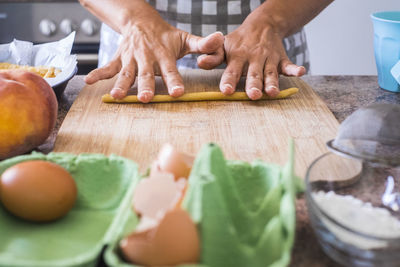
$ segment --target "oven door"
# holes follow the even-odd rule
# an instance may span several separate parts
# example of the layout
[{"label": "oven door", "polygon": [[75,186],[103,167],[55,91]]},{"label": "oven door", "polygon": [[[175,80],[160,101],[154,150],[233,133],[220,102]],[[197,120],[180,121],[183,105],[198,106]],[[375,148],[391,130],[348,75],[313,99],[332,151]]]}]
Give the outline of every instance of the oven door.
[{"label": "oven door", "polygon": [[78,74],[84,75],[97,68],[98,62],[98,56],[99,44],[97,43],[94,43],[90,44],[74,44],[73,48],[72,49],[72,53],[77,55],[78,67]]}]

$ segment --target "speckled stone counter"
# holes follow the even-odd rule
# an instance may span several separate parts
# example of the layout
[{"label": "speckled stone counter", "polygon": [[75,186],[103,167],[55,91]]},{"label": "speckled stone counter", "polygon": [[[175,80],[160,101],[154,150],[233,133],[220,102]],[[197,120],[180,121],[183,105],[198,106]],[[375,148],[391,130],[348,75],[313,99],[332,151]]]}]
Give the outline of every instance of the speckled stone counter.
[{"label": "speckled stone counter", "polygon": [[[376,76],[306,76],[302,79],[309,84],[327,104],[340,123],[354,111],[360,107],[376,102],[395,103],[400,104],[400,93],[394,93],[380,89],[378,85]],[[293,251],[291,267],[329,267],[340,266],[327,257],[319,246],[310,224],[304,197],[300,195],[296,203],[297,222],[296,229],[296,239]],[[56,128],[45,144],[40,147],[40,151],[47,152],[51,151],[54,143],[57,131],[66,115],[74,100],[84,85],[83,76],[75,76],[69,83],[63,95],[59,100],[59,113]]]},{"label": "speckled stone counter", "polygon": [[349,115],[357,109],[368,104],[379,102],[386,103],[393,103],[400,104],[400,93],[395,93],[379,88],[377,81],[377,76],[306,76],[302,79],[307,82],[318,94],[326,103],[340,123]]}]

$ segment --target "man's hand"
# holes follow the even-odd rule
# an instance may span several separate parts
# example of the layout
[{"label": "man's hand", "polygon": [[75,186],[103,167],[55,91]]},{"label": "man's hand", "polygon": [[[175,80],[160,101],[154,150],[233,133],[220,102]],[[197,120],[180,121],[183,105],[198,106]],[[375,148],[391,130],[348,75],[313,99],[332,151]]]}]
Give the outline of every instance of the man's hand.
[{"label": "man's hand", "polygon": [[161,18],[157,12],[150,12],[145,20],[137,19],[133,19],[120,28],[120,32],[123,38],[114,58],[104,67],[91,71],[85,78],[86,83],[91,84],[103,79],[108,79],[118,74],[118,77],[111,91],[111,95],[117,99],[121,99],[125,97],[129,89],[134,83],[137,75],[138,89],[138,99],[142,102],[147,103],[152,99],[155,93],[155,75],[161,75],[170,95],[176,97],[181,96],[184,92],[184,88],[183,81],[176,67],[176,60],[190,53],[210,54],[223,53],[223,46],[224,38],[222,34],[217,32],[204,38],[198,37],[177,29],[166,22]]},{"label": "man's hand", "polygon": [[229,94],[234,91],[242,72],[247,75],[245,89],[248,96],[253,100],[261,98],[263,89],[265,93],[271,96],[276,96],[279,92],[279,74],[283,74],[289,76],[302,76],[306,71],[304,67],[293,64],[288,58],[282,43],[282,37],[275,33],[272,28],[257,26],[253,24],[246,23],[230,34],[226,37],[225,48],[227,67],[220,81],[220,87],[221,91]]},{"label": "man's hand", "polygon": [[[227,66],[220,82],[220,90],[225,94],[231,94],[233,93],[242,74],[246,75],[246,92],[250,99],[259,99],[262,95],[263,90],[270,96],[276,96],[279,92],[279,74],[283,74],[289,76],[300,76],[304,75],[306,71],[304,67],[293,64],[288,58],[282,43],[283,38],[295,33],[333,1],[334,0],[268,0],[254,10],[236,30],[226,36],[224,45],[225,59]],[[203,55],[198,58],[198,64],[201,68],[208,69],[215,67],[224,61],[223,57],[219,52],[212,55]]]},{"label": "man's hand", "polygon": [[[276,96],[279,92],[279,74],[283,74],[289,76],[302,76],[306,71],[304,67],[293,64],[287,57],[282,41],[282,36],[275,32],[273,28],[268,26],[267,24],[263,25],[250,18],[248,18],[240,27],[225,37],[224,49],[227,66],[222,76],[220,83],[220,90],[225,94],[232,94],[235,90],[240,78],[242,74],[246,75],[246,83],[245,90],[250,99],[255,100],[261,98],[263,90],[270,96]],[[224,59],[216,60],[214,56],[202,55],[198,60],[200,68],[208,68],[212,67],[216,61],[217,65]]]}]

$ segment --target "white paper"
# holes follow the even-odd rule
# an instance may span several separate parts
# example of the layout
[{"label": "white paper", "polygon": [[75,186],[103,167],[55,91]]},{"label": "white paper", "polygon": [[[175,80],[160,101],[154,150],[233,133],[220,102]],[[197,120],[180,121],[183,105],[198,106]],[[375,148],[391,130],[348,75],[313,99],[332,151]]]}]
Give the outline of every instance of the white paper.
[{"label": "white paper", "polygon": [[15,40],[9,44],[0,44],[0,62],[6,62],[21,65],[39,66],[54,67],[62,70],[57,74],[57,76],[53,78],[44,78],[50,84],[48,85],[53,86],[62,82],[71,76],[77,64],[77,60],[76,55],[70,55],[75,37],[75,32],[73,32],[63,39],[53,42],[36,45],[34,45],[30,42],[13,39]]}]

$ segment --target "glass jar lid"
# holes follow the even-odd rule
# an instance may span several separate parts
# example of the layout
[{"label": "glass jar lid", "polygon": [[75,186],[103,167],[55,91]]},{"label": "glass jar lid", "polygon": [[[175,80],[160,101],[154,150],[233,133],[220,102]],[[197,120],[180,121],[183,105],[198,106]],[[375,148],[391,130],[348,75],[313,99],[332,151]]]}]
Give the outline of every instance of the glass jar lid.
[{"label": "glass jar lid", "polygon": [[339,128],[338,133],[335,139],[331,140],[327,143],[328,148],[335,152],[343,155],[357,158],[368,161],[396,167],[400,165],[400,105],[395,104],[377,103],[359,109],[353,113],[342,122]]}]

